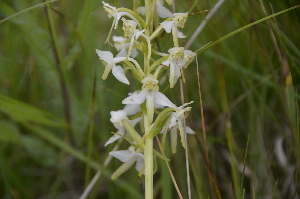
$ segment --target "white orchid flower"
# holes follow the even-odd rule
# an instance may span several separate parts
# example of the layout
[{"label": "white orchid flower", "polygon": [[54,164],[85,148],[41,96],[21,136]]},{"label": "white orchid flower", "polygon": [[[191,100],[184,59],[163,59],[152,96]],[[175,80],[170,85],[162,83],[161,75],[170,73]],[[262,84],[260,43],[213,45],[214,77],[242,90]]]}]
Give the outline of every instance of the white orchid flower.
[{"label": "white orchid flower", "polygon": [[126,60],[126,57],[116,57],[114,58],[112,53],[109,51],[101,51],[97,49],[96,48],[96,53],[97,53],[100,59],[105,67],[104,74],[103,72],[102,79],[104,80],[106,79],[110,71],[112,70],[113,75],[121,82],[129,85],[129,82],[125,75],[123,68],[121,66],[117,65],[116,64],[122,61]]},{"label": "white orchid flower", "polygon": [[158,91],[159,90],[158,83],[158,79],[157,81],[151,73],[150,75],[143,79],[142,81],[143,85],[143,90],[138,93],[136,93],[126,98],[122,101],[122,104],[132,104],[141,105],[146,99],[146,105],[149,118],[153,118],[155,108],[167,106],[170,107],[176,107],[165,95]]},{"label": "white orchid flower", "polygon": [[194,132],[190,127],[186,126],[184,131],[184,121],[185,119],[188,115],[191,109],[191,107],[189,107],[183,108],[186,106],[192,103],[193,103],[193,101],[189,103],[186,103],[183,105],[179,107],[171,107],[176,109],[176,111],[171,114],[171,118],[169,123],[165,126],[161,132],[162,133],[163,133],[168,130],[169,132],[170,130],[171,138],[171,144],[172,152],[174,153],[176,152],[177,140],[177,130],[179,129],[180,134],[183,147],[185,148],[185,133],[191,134],[195,134],[195,130]]},{"label": "white orchid flower", "polygon": [[134,127],[140,120],[142,118],[138,118],[133,120],[129,120],[127,116],[127,111],[125,110],[121,110],[117,111],[112,111],[110,112],[111,116],[110,122],[111,121],[115,127],[116,128],[118,129],[117,134],[113,135],[105,144],[105,146],[114,142],[122,137],[122,135],[125,135],[126,131],[126,129],[122,121],[124,119],[128,120],[130,124]]},{"label": "white orchid flower", "polygon": [[109,18],[113,17],[114,19],[113,23],[111,28],[107,40],[106,38],[106,43],[109,40],[112,29],[117,29],[118,23],[121,18],[121,17],[126,16],[130,18],[135,21],[139,26],[140,28],[141,26],[136,18],[131,14],[127,12],[121,11],[115,7],[114,7],[103,1],[102,0],[103,6],[104,8],[106,13],[107,13]]},{"label": "white orchid flower", "polygon": [[138,172],[140,172],[144,165],[144,155],[145,154],[141,153],[140,149],[135,150],[133,146],[130,146],[128,150],[113,151],[108,154],[118,159],[123,163],[113,174],[111,178],[114,179],[118,178],[121,175],[125,172],[135,163],[136,163],[136,165],[135,167]]},{"label": "white orchid flower", "polygon": [[170,21],[165,21],[159,24],[165,29],[165,30],[168,34],[169,33],[172,31],[173,35],[173,38],[175,34],[178,38],[184,38],[186,37],[183,33],[178,30],[178,27],[183,28],[187,19],[188,15],[188,13],[174,13],[173,15],[173,19]]},{"label": "white orchid flower", "polygon": [[[173,16],[173,14],[170,10],[163,6],[163,2],[165,1],[159,0],[155,0],[156,12],[159,17],[164,18],[168,18]],[[143,15],[147,14],[146,13],[146,7],[144,6],[137,8],[137,12],[138,12]]]},{"label": "white orchid flower", "polygon": [[129,57],[130,54],[133,48],[134,41],[137,40],[138,40],[139,37],[143,37],[146,40],[148,49],[148,58],[150,59],[151,46],[149,38],[144,34],[145,30],[139,30],[136,28],[137,24],[134,20],[127,20],[124,18],[120,19],[123,21],[123,28],[124,34],[125,36],[130,38],[131,39],[128,51],[127,57]]},{"label": "white orchid flower", "polygon": [[[115,56],[118,57],[126,57],[130,43],[127,38],[120,36],[113,36],[112,38],[114,42],[114,46],[117,50],[119,53]],[[134,58],[136,57],[138,53],[137,49],[133,48],[131,52],[130,57]]]},{"label": "white orchid flower", "polygon": [[169,58],[165,61],[162,62],[162,65],[171,67],[170,68],[170,75],[169,80],[170,84],[170,88],[173,88],[178,79],[178,78],[182,77],[182,68],[187,68],[187,67],[194,59],[196,55],[197,54],[189,50],[184,50],[184,48],[182,47],[174,47],[168,50],[169,54]]},{"label": "white orchid flower", "polygon": [[162,65],[169,66],[170,68],[170,75],[169,80],[170,84],[170,88],[173,88],[178,79],[181,75],[181,67],[184,66],[186,61],[184,55],[184,48],[182,47],[174,47],[168,50],[169,54],[170,52],[169,58],[165,61],[162,62]]}]

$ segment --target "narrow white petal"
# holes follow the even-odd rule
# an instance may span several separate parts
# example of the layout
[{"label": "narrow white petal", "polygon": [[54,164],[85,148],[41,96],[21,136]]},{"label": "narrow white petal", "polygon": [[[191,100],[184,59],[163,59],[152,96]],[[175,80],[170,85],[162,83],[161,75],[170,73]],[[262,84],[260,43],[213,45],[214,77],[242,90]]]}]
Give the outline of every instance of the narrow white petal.
[{"label": "narrow white petal", "polygon": [[141,119],[141,117],[138,118],[133,120],[128,120],[129,122],[132,126],[133,128]]},{"label": "narrow white petal", "polygon": [[172,12],[162,5],[157,1],[156,3],[157,9],[157,14],[162,18],[168,18],[173,16]]},{"label": "narrow white petal", "polygon": [[146,91],[142,91],[139,93],[135,93],[132,95],[126,98],[122,101],[122,104],[139,104],[139,105],[141,104],[145,101],[146,97]]},{"label": "narrow white petal", "polygon": [[168,131],[169,130],[176,126],[177,124],[177,119],[174,113],[173,113],[171,117],[170,123],[168,127]]},{"label": "narrow white petal", "polygon": [[113,58],[114,63],[118,63],[122,61],[126,60],[126,56],[124,57],[119,57]]},{"label": "narrow white petal", "polygon": [[186,126],[186,133],[191,134],[196,134],[196,132],[190,128],[191,127]]},{"label": "narrow white petal", "polygon": [[105,144],[104,146],[106,146],[112,143],[121,138],[121,136],[120,135],[123,135],[125,134],[125,131],[124,130],[120,130],[116,132],[119,134],[121,134],[119,135],[117,135],[116,134],[111,137],[110,138]]},{"label": "narrow white petal", "polygon": [[144,6],[140,6],[142,7],[138,7],[136,10],[137,12],[143,15],[147,14],[146,13],[146,7]]},{"label": "narrow white petal", "polygon": [[115,66],[112,68],[112,72],[115,77],[121,82],[129,85],[130,84],[128,80],[125,75],[124,71],[122,67],[118,65],[119,66]]},{"label": "narrow white petal", "polygon": [[172,21],[165,21],[159,24],[164,28],[167,33],[170,33],[172,29],[173,25],[174,22]]},{"label": "narrow white petal", "polygon": [[144,165],[144,155],[139,153],[139,158],[138,158],[136,163],[136,167],[135,167],[137,171],[140,171]]},{"label": "narrow white petal", "polygon": [[116,56],[116,58],[121,57],[126,57],[127,55],[127,50],[124,48],[122,48]]},{"label": "narrow white petal", "polygon": [[176,104],[175,106],[165,95],[160,92],[156,91],[154,95],[154,101],[156,105],[167,106],[167,107],[176,108]]},{"label": "narrow white petal", "polygon": [[180,31],[177,29],[177,37],[180,38],[185,38],[187,36],[185,35]]},{"label": "narrow white petal", "polygon": [[[145,31],[145,29],[141,31],[137,30],[135,34],[135,39],[137,40],[142,34],[143,36],[143,34]],[[144,36],[146,37],[145,34]]]},{"label": "narrow white petal", "polygon": [[122,36],[113,36],[112,38],[114,42],[122,43],[126,41],[128,39]]},{"label": "narrow white petal", "polygon": [[127,162],[134,157],[135,153],[134,153],[129,150],[122,150],[118,151],[113,151],[108,154],[118,159],[122,162]]},{"label": "narrow white petal", "polygon": [[169,58],[168,60],[162,62],[162,65],[167,66],[169,66],[171,62]]},{"label": "narrow white petal", "polygon": [[137,49],[132,49],[130,57],[131,56],[133,58],[135,58],[138,54],[138,53]]},{"label": "narrow white petal", "polygon": [[168,129],[168,123],[167,125],[163,127],[160,133],[162,134],[166,132]]}]

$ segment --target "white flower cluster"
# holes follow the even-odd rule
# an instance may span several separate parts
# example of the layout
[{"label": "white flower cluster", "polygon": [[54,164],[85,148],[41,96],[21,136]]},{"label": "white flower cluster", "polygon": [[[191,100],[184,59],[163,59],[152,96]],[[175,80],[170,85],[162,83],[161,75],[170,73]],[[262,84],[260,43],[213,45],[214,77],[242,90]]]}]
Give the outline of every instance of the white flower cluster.
[{"label": "white flower cluster", "polygon": [[[184,121],[192,107],[185,107],[188,103],[178,107],[167,98],[164,94],[160,92],[158,84],[161,75],[163,71],[169,72],[169,78],[170,88],[173,88],[179,78],[183,78],[183,70],[195,59],[196,53],[178,46],[178,38],[187,37],[178,29],[184,27],[189,13],[173,13],[163,6],[163,1],[159,0],[153,0],[151,8],[140,7],[134,11],[124,8],[116,8],[102,1],[104,8],[109,17],[114,19],[110,32],[106,41],[110,41],[110,35],[113,30],[118,28],[119,22],[123,22],[123,27],[124,37],[120,36],[113,36],[112,39],[115,47],[118,52],[115,57],[111,52],[107,51],[95,50],[105,67],[102,79],[105,80],[111,71],[115,78],[121,82],[129,85],[130,83],[124,72],[124,67],[129,68],[133,77],[141,83],[141,89],[131,94],[121,102],[125,105],[124,110],[111,111],[111,121],[117,130],[111,138],[106,142],[105,146],[110,144],[123,137],[130,142],[129,150],[113,151],[109,154],[124,163],[113,175],[112,178],[116,178],[127,170],[136,162],[136,169],[142,174],[144,169],[144,160],[145,140],[150,137],[152,138],[160,133],[164,134],[170,131],[172,150],[175,154],[177,141],[177,132],[179,131],[183,148],[186,144],[185,137],[185,133],[194,134],[195,132],[190,128],[185,126]],[[153,39],[159,36],[162,31],[172,34],[174,46],[168,50],[168,54],[154,50],[151,43]],[[152,9],[151,13],[155,13],[160,17],[164,19],[152,32],[148,22],[143,19],[148,9]],[[143,67],[134,59],[141,54],[144,58]],[[140,133],[135,129],[136,123],[142,122]],[[159,152],[155,151],[154,155],[164,157]],[[161,56],[159,59],[154,59],[154,54]],[[161,113],[156,109],[164,109]],[[129,119],[129,116],[136,119]]]}]

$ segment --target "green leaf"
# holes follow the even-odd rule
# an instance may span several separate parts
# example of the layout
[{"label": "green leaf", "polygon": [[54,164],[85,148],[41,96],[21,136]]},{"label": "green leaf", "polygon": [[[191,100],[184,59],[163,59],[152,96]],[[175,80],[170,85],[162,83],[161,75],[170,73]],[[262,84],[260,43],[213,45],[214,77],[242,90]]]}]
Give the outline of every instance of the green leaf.
[{"label": "green leaf", "polygon": [[7,142],[9,142],[15,144],[21,145],[22,143],[22,139],[16,126],[8,122],[4,121],[0,121],[0,141]]},{"label": "green leaf", "polygon": [[19,101],[15,100],[11,98],[0,95],[0,112],[2,112],[15,121],[23,123],[27,123],[31,122],[32,123],[50,126],[55,127],[67,127],[66,123],[62,120],[51,114],[28,105]]},{"label": "green leaf", "polygon": [[145,137],[151,136],[152,138],[156,135],[160,133],[162,129],[165,125],[169,119],[171,114],[169,113],[176,111],[174,108],[167,108],[160,113],[151,127],[150,130]]},{"label": "green leaf", "polygon": [[37,163],[47,167],[54,167],[57,163],[59,160],[59,155],[52,146],[48,144],[43,140],[36,137],[30,136],[23,136],[23,142],[26,149],[28,153],[35,161]]}]

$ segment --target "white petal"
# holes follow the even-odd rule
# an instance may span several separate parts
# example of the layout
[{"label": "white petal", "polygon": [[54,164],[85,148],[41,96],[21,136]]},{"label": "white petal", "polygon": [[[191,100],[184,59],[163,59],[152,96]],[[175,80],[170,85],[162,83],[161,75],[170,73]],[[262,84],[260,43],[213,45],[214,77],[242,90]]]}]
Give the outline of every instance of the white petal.
[{"label": "white petal", "polygon": [[159,24],[164,28],[167,33],[170,33],[172,29],[173,23],[175,22],[171,21],[165,21]]},{"label": "white petal", "polygon": [[173,16],[172,12],[165,7],[163,6],[157,1],[156,3],[157,9],[157,14],[162,18],[168,18]]},{"label": "white petal", "polygon": [[135,154],[135,152],[131,152],[130,150],[122,150],[118,151],[113,151],[108,154],[118,159],[122,162],[126,162],[133,158]]},{"label": "white petal", "polygon": [[154,101],[156,105],[166,106],[169,107],[173,108],[177,108],[176,105],[173,104],[165,95],[160,92],[156,91],[158,92],[155,92],[154,97]]},{"label": "white petal", "polygon": [[126,57],[115,57],[117,58],[113,58],[114,63],[118,63],[122,61],[126,60]]},{"label": "white petal", "polygon": [[154,108],[157,109],[163,109],[165,107],[163,106],[158,104],[154,104]]},{"label": "white petal", "polygon": [[100,59],[108,63],[109,64],[113,62],[113,54],[109,51],[101,51],[97,49],[96,48],[96,53],[97,53]]},{"label": "white petal", "polygon": [[138,55],[138,53],[137,49],[132,49],[131,53],[131,57],[134,58]]},{"label": "white petal", "polygon": [[115,17],[114,22],[114,29],[117,29],[118,23],[118,22],[120,19],[124,14],[124,12],[118,12]]},{"label": "white petal", "polygon": [[195,134],[196,132],[190,128],[191,127],[186,126],[186,133],[191,134]]},{"label": "white petal", "polygon": [[113,36],[112,38],[114,42],[122,43],[126,41],[127,39],[127,38],[120,36]]},{"label": "white petal", "polygon": [[122,137],[123,136],[119,136],[122,135],[126,134],[124,133],[126,132],[122,129],[119,129],[121,130],[117,131],[117,133],[121,135],[117,135],[116,134],[111,137],[110,138],[105,144],[104,146],[106,146],[114,142]]},{"label": "white petal", "polygon": [[190,50],[184,50],[184,54],[185,56],[189,56],[193,54],[194,54],[194,52]]},{"label": "white petal", "polygon": [[111,111],[110,113],[111,117],[110,120],[112,123],[121,122],[122,120],[127,118],[127,112],[124,110],[120,110],[118,111]]},{"label": "white petal", "polygon": [[135,39],[137,40],[145,31],[145,29],[141,31],[137,30],[135,34]]},{"label": "white petal", "polygon": [[146,97],[146,91],[142,91],[139,93],[135,93],[132,95],[126,98],[122,101],[122,104],[139,104],[139,105],[141,104],[145,101]]},{"label": "white petal", "polygon": [[168,60],[162,62],[162,65],[167,66],[169,66],[171,62],[169,58]]},{"label": "white petal", "polygon": [[122,48],[116,56],[116,58],[121,57],[126,57],[127,55],[127,50],[124,48]]},{"label": "white petal", "polygon": [[142,7],[138,7],[136,10],[137,12],[143,15],[147,14],[146,13],[146,7],[144,6],[140,6]]},{"label": "white petal", "polygon": [[140,111],[140,105],[132,104],[127,104],[124,108],[123,110],[127,112],[127,115],[133,115]]},{"label": "white petal", "polygon": [[171,117],[170,124],[169,123],[168,130],[169,130],[176,126],[177,124],[177,119],[174,113],[173,113]]},{"label": "white petal", "polygon": [[141,117],[138,118],[133,120],[128,120],[129,122],[132,126],[133,128],[141,119]]},{"label": "white petal", "polygon": [[180,38],[185,38],[187,36],[185,35],[180,31],[177,29],[177,37]]},{"label": "white petal", "polygon": [[138,153],[139,158],[137,160],[136,167],[135,167],[137,171],[140,171],[144,165],[144,155],[140,153]]},{"label": "white petal", "polygon": [[128,80],[125,75],[124,71],[122,67],[118,65],[119,66],[115,66],[112,68],[112,72],[115,77],[121,82],[129,85],[130,84]]},{"label": "white petal", "polygon": [[168,125],[167,125],[163,127],[160,133],[162,134],[166,132],[168,129]]}]

